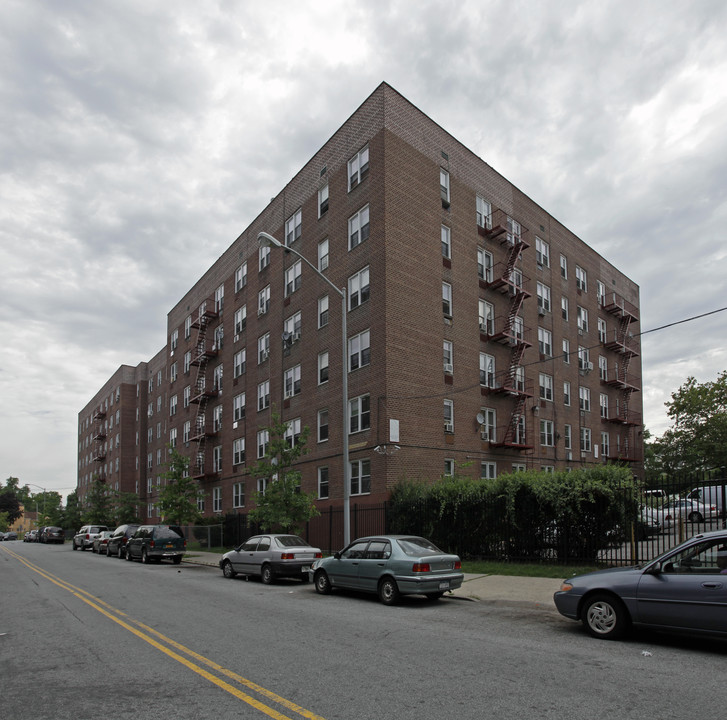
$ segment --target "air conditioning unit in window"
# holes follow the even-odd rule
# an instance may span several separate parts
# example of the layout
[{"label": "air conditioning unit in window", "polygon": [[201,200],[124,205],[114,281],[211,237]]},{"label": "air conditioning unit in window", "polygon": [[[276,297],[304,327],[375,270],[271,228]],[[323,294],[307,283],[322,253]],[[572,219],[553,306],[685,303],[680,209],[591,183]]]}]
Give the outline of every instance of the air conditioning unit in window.
[{"label": "air conditioning unit in window", "polygon": [[541,316],[545,316],[546,314],[546,313],[545,309],[541,306],[539,306],[538,309],[538,315]]},{"label": "air conditioning unit in window", "polygon": [[263,350],[261,354],[261,362],[267,360],[269,356],[270,352],[269,350]]},{"label": "air conditioning unit in window", "polygon": [[488,430],[485,430],[481,431],[481,439],[485,441],[489,441],[491,440],[490,435]]},{"label": "air conditioning unit in window", "polygon": [[238,342],[239,340],[239,334],[235,334],[233,338],[233,342]]},{"label": "air conditioning unit in window", "polygon": [[444,372],[448,374],[452,374],[453,372],[453,365],[450,363],[444,363]]},{"label": "air conditioning unit in window", "polygon": [[301,337],[301,332],[299,331],[292,334],[292,338],[291,341],[294,342],[299,341]]},{"label": "air conditioning unit in window", "polygon": [[488,330],[487,323],[483,322],[481,322],[479,326],[482,333],[488,333]]},{"label": "air conditioning unit in window", "polygon": [[447,433],[452,433],[454,432],[454,428],[453,423],[449,422],[445,422],[444,425],[444,431]]},{"label": "air conditioning unit in window", "polygon": [[592,371],[594,368],[594,366],[593,362],[589,362],[585,363],[585,370],[588,372]]},{"label": "air conditioning unit in window", "polygon": [[264,306],[258,308],[258,316],[264,315],[265,314],[267,310],[266,309]]}]

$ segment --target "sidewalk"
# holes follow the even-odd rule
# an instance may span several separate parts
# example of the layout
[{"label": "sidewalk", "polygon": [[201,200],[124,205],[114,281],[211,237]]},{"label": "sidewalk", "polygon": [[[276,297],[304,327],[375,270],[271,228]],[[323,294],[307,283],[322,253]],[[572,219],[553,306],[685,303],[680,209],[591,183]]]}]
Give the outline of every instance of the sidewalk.
[{"label": "sidewalk", "polygon": [[[540,606],[554,610],[553,593],[559,589],[561,583],[560,579],[531,577],[465,574],[463,586],[452,593],[454,597],[474,601],[490,601]],[[192,551],[182,559],[184,563],[203,565],[218,568],[221,555],[202,551]]]}]

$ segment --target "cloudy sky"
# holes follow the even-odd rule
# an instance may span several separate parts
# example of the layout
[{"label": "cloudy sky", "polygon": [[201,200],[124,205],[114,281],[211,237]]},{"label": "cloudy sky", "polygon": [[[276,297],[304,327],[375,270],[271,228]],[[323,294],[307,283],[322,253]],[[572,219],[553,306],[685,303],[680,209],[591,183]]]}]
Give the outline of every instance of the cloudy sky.
[{"label": "cloudy sky", "polygon": [[[168,310],[356,108],[384,79],[640,285],[644,331],[727,306],[727,201],[727,2],[715,1],[425,0],[308,0],[254,2],[250,0],[4,0],[0,5],[0,250],[0,476],[67,493],[76,485],[76,414],[120,364],[136,365],[162,348]],[[727,368],[727,311],[643,337],[645,425],[656,435],[668,427],[664,403],[690,374],[703,383]]]}]

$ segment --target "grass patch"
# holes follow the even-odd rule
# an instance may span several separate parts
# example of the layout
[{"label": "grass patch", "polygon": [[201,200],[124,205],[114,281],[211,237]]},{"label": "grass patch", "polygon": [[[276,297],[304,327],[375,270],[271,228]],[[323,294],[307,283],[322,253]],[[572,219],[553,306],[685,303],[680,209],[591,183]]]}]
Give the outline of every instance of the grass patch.
[{"label": "grass patch", "polygon": [[514,576],[538,577],[561,579],[577,574],[585,573],[600,569],[595,566],[573,566],[538,564],[526,564],[485,561],[462,561],[462,571],[469,574],[478,574]]}]

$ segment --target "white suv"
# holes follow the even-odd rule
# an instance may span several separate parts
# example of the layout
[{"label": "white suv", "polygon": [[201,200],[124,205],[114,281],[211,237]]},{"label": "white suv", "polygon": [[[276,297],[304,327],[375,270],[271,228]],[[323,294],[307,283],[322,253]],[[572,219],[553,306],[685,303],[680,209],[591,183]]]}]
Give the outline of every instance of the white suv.
[{"label": "white suv", "polygon": [[85,550],[93,546],[93,540],[99,536],[101,532],[109,530],[106,526],[100,525],[87,525],[82,527],[73,539],[73,550]]}]

